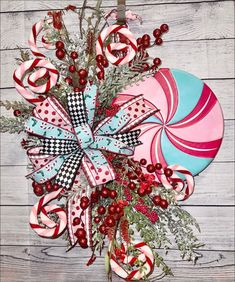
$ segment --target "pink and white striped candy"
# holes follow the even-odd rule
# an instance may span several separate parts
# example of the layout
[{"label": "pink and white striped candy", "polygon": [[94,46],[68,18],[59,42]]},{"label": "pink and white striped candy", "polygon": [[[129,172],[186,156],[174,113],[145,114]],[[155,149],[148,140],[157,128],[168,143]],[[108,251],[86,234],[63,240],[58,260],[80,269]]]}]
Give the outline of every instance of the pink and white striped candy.
[{"label": "pink and white striped candy", "polygon": [[[41,198],[37,204],[33,206],[30,216],[30,225],[33,230],[40,236],[46,238],[52,238],[52,239],[56,238],[61,235],[61,234],[65,229],[67,225],[67,221],[66,212],[60,207],[54,204],[50,205],[47,206],[48,203],[53,200],[59,197],[61,193],[62,191],[63,193],[63,188],[60,189],[47,195],[46,195]],[[48,214],[50,213],[54,213],[58,216],[59,220],[59,222],[55,222],[49,218]],[[44,226],[40,225],[38,218],[38,216],[40,216],[41,222]]]},{"label": "pink and white striped candy", "polygon": [[[164,186],[165,187],[170,189],[174,188],[174,190],[180,193],[176,195],[176,200],[181,201],[181,200],[185,200],[191,196],[194,191],[194,187],[195,183],[194,178],[191,172],[186,169],[186,168],[179,165],[171,165],[167,167],[173,171],[173,175],[170,177],[166,177],[163,173],[161,176],[161,181]],[[177,173],[183,174],[186,180],[181,179]],[[171,184],[176,184],[176,187],[175,187]]]},{"label": "pink and white striped candy", "polygon": [[[40,20],[39,22],[34,24],[32,28],[28,42],[30,48],[34,56],[35,55],[37,57],[42,57],[42,58],[46,57],[41,51],[38,47],[37,44],[37,38],[40,33],[41,32],[43,28],[44,20]],[[54,45],[47,43],[43,35],[41,39],[43,47],[47,49],[54,49]],[[50,23],[53,21],[49,20],[48,19],[48,23]]]},{"label": "pink and white striped candy", "polygon": [[[43,97],[35,97],[33,93],[42,94],[47,93],[50,89],[56,85],[59,75],[58,71],[56,69],[48,60],[42,59],[37,58],[37,59],[30,60],[23,63],[16,69],[14,73],[13,78],[15,82],[15,87],[18,92],[30,103],[35,104],[41,102],[46,98]],[[26,89],[25,84],[24,86],[23,80],[25,76],[29,72],[31,72],[28,77],[29,89]],[[36,84],[37,80],[42,78],[47,78],[46,84],[38,85]]]},{"label": "pink and white striped candy", "polygon": [[153,271],[154,265],[154,256],[152,251],[150,247],[144,242],[135,242],[133,246],[132,247],[139,251],[140,255],[137,257],[132,256],[127,254],[127,245],[122,244],[122,250],[123,256],[122,263],[130,266],[133,267],[134,263],[138,260],[144,263],[143,267],[140,269],[131,270],[127,270],[122,267],[113,253],[111,254],[110,265],[112,270],[119,276],[127,281],[140,280],[144,277],[145,277]]},{"label": "pink and white striped candy", "polygon": [[[97,55],[102,54],[100,55],[105,55],[109,62],[110,62],[115,65],[123,65],[129,62],[133,59],[136,54],[137,50],[137,44],[136,40],[133,35],[127,27],[128,26],[122,25],[112,25],[102,31],[98,38],[96,46],[96,49]],[[117,33],[121,34],[126,37],[129,41],[129,45],[128,45],[124,43],[114,42],[109,43],[106,47],[105,44],[104,44],[108,37]],[[111,53],[115,50],[122,51],[127,51],[127,52],[126,56],[118,58]]]}]

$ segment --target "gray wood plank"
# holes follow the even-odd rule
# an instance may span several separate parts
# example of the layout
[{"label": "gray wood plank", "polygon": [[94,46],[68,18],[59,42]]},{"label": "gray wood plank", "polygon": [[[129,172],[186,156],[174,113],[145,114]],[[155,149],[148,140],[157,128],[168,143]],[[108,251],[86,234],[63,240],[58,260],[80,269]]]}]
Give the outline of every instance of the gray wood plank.
[{"label": "gray wood plank", "polygon": [[[203,3],[191,3],[183,5],[177,5],[143,6],[136,6],[133,10],[137,13],[144,19],[143,25],[136,23],[131,23],[130,27],[136,38],[145,33],[152,33],[153,29],[166,21],[170,27],[170,32],[164,35],[164,40],[168,41],[175,40],[217,39],[224,38],[234,38],[234,30],[233,19],[234,15],[232,2],[205,2]],[[46,11],[41,11],[35,12],[29,11],[31,12],[8,14],[2,14],[1,17],[2,22],[1,31],[1,49],[11,49],[17,46],[27,47],[27,40],[33,24],[46,16]],[[71,13],[65,17],[66,26],[70,32],[78,32],[78,23],[77,14]],[[220,24],[216,25],[219,20]]]},{"label": "gray wood plank", "polygon": [[[10,276],[12,282],[37,281],[51,282],[51,280],[59,282],[77,281],[81,282],[88,281],[92,281],[102,282],[107,280],[104,268],[104,253],[107,251],[104,249],[102,256],[97,258],[93,265],[86,267],[86,263],[89,258],[88,251],[76,248],[66,254],[64,247],[42,247],[32,246],[24,247],[20,246],[14,247],[10,246],[4,247],[1,248],[1,262],[2,260],[1,270],[3,281],[9,281]],[[180,261],[179,253],[175,250],[171,250],[167,256],[163,254],[162,249],[158,252],[163,255],[167,264],[170,266],[174,274],[174,277],[167,276],[161,281],[178,281],[183,282],[194,281],[213,282],[211,281],[226,282],[232,282],[234,277],[234,253],[223,251],[201,251],[202,257],[195,266],[191,262]],[[113,282],[123,281],[113,274]],[[152,275],[153,276],[158,273],[157,267]]]},{"label": "gray wood plank", "polygon": [[[235,80],[233,79],[227,79],[223,80],[205,80],[205,82],[212,90],[216,95],[220,103],[223,110],[225,120],[226,119],[233,119],[234,117],[234,86]],[[14,101],[15,100],[22,101],[24,100],[13,87],[9,89],[1,89],[0,91],[1,95],[1,99],[4,100]],[[8,111],[3,108],[1,110],[2,115],[10,115],[13,113],[9,111]]]},{"label": "gray wood plank", "polygon": [[[195,178],[196,184],[194,194],[186,201],[180,203],[183,205],[222,205],[234,205],[234,187],[230,184],[234,182],[234,177],[233,173],[234,169],[234,163],[212,163],[205,171]],[[8,205],[12,206],[17,205],[34,205],[39,199],[34,195],[30,179],[29,181],[24,177],[27,173],[27,170],[25,166],[2,166],[1,168],[1,205]]]},{"label": "gray wood plank", "polygon": [[[150,50],[149,54],[153,57],[159,57],[162,59],[163,63],[162,67],[176,68],[185,70],[203,79],[234,78],[234,72],[233,61],[234,40],[230,39],[226,39],[222,40],[197,41],[197,43],[190,41],[178,42],[180,41],[165,43],[162,47],[158,47]],[[12,75],[16,67],[15,58],[19,57],[19,50],[9,50],[7,51],[1,51],[1,88],[6,88],[14,86]]]},{"label": "gray wood plank", "polygon": [[[234,250],[234,230],[233,226],[234,218],[234,207],[199,207],[193,206],[184,208],[192,214],[197,220],[201,228],[201,232],[198,236],[201,241],[206,245],[205,249],[212,250]],[[59,238],[55,240],[39,238],[32,230],[31,231],[28,223],[30,211],[30,207],[20,206],[1,206],[1,227],[2,231],[1,242],[2,245],[31,245],[62,246],[66,246],[66,242]]]},{"label": "gray wood plank", "polygon": [[[38,1],[29,0],[25,1],[11,0],[10,2],[6,0],[1,0],[1,12],[11,12],[33,10],[43,10],[58,9],[62,9],[69,5],[74,5],[81,8],[82,1],[73,1],[75,0],[67,1],[67,0],[62,2],[57,0],[49,1],[46,0]],[[141,1],[133,0],[128,0],[126,4],[127,7],[135,5],[156,5],[179,4],[187,4],[188,2],[193,3],[210,2],[214,2],[214,0],[156,0],[139,0]],[[102,6],[111,7],[116,7],[116,0],[103,0]],[[90,6],[94,6],[96,4],[96,0],[89,0],[88,3]],[[223,0],[219,0],[216,2],[223,2]]]}]

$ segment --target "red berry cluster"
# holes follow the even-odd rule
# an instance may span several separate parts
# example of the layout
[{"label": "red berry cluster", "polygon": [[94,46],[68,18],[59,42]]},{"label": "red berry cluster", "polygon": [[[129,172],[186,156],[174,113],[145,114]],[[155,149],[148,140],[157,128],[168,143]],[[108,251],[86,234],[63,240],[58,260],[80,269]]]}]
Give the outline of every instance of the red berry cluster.
[{"label": "red berry cluster", "polygon": [[160,206],[161,208],[165,209],[168,207],[168,203],[167,200],[163,199],[162,199],[160,195],[155,195],[152,199],[153,203],[157,206]]},{"label": "red berry cluster", "polygon": [[[82,91],[81,90],[82,87],[83,89],[86,84],[87,84],[87,80],[88,72],[86,69],[77,69],[76,65],[74,61],[78,58],[78,53],[75,51],[74,51],[69,54],[70,62],[72,58],[72,64],[69,65],[68,70],[70,74],[70,75],[65,78],[65,80],[68,85],[72,85],[73,84],[73,80],[71,76],[72,75],[74,76],[76,73],[78,76],[78,80],[79,84],[81,88],[75,87],[74,90],[76,92]],[[67,53],[65,49],[64,50],[65,46],[64,43],[61,41],[57,41],[56,44],[56,57],[61,60],[64,59]]]},{"label": "red berry cluster", "polygon": [[[83,248],[86,249],[84,248],[88,248],[88,244],[86,236],[87,236],[86,231],[82,228],[78,228],[75,233],[76,238],[77,237],[79,245]],[[78,217],[77,219],[79,219]]]},{"label": "red berry cluster", "polygon": [[55,191],[59,189],[59,185],[57,184],[53,184],[49,181],[44,184],[41,184],[35,182],[35,180],[32,184],[33,190],[36,196],[38,196],[38,197],[43,195],[43,194],[47,192],[49,193],[53,191]]},{"label": "red berry cluster", "polygon": [[103,55],[100,54],[96,56],[96,61],[97,67],[101,70],[97,72],[97,77],[99,80],[103,80],[104,79],[105,71],[104,69],[108,67],[109,66],[109,62],[108,61]]},{"label": "red berry cluster", "polygon": [[[161,38],[163,34],[169,30],[169,28],[167,24],[163,24],[158,28],[154,29],[153,33],[154,39],[154,43],[155,44],[151,45],[151,38],[149,34],[145,34],[137,39],[138,51],[142,53],[143,55],[143,59],[148,60],[149,55],[147,51],[147,49],[154,46],[155,45],[162,45],[163,41],[162,38]],[[159,58],[154,58],[151,66],[148,62],[143,62],[141,71],[146,71],[150,70],[150,69],[154,71],[155,70],[161,65],[161,59]],[[131,66],[136,59],[136,56],[130,63],[129,65]]]}]

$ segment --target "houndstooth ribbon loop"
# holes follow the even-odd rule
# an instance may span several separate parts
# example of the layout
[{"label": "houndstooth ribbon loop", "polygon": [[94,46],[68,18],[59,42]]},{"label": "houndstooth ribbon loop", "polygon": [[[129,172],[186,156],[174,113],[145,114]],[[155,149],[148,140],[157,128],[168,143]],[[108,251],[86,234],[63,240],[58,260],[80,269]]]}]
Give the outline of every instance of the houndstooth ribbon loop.
[{"label": "houndstooth ribbon loop", "polygon": [[[120,107],[119,111],[115,115],[104,120],[97,127],[93,129],[97,90],[95,85],[88,84],[84,93],[72,93],[67,95],[68,114],[63,107],[55,97],[49,97],[34,109],[34,116],[30,117],[26,126],[26,131],[41,138],[41,145],[39,150],[34,148],[29,150],[28,154],[36,169],[29,176],[37,182],[43,183],[55,177],[55,183],[66,189],[70,189],[73,183],[75,177],[80,167],[82,168],[91,186],[96,186],[115,179],[115,173],[111,165],[101,151],[106,151],[118,154],[129,156],[134,153],[134,147],[142,143],[138,139],[141,130],[129,130],[156,112],[146,105],[141,95],[133,99]],[[144,114],[135,110],[139,106],[144,104],[145,109]],[[47,111],[53,118],[44,117]],[[38,159],[40,162],[35,161]]]}]

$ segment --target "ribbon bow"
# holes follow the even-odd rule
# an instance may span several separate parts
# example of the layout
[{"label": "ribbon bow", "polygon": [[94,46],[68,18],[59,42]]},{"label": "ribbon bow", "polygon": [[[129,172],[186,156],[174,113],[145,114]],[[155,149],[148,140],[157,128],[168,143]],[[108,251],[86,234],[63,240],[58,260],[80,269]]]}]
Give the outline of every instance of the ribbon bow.
[{"label": "ribbon bow", "polygon": [[26,125],[26,131],[41,138],[41,146],[32,148],[28,151],[28,155],[31,161],[34,165],[35,169],[28,177],[30,177],[39,183],[43,183],[55,177],[55,183],[66,189],[70,189],[78,170],[81,166],[91,186],[96,186],[115,179],[115,172],[102,151],[129,156],[134,153],[134,147],[142,143],[138,139],[141,130],[136,130],[130,131],[130,129],[137,125],[156,112],[146,105],[141,95],[129,101],[120,107],[119,111],[114,116],[106,118],[101,122],[93,129],[97,91],[97,86],[88,84],[84,92],[67,94],[68,114],[55,97],[49,97],[36,107],[33,112]]}]

